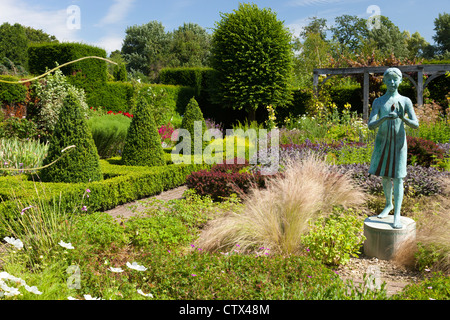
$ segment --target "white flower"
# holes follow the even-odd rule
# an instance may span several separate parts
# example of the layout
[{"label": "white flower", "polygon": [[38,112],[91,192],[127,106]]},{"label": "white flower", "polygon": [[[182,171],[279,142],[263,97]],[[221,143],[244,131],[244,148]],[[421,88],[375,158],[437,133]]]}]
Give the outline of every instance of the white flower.
[{"label": "white flower", "polygon": [[67,299],[70,300],[79,300],[71,296],[68,296]]},{"label": "white flower", "polygon": [[110,267],[109,269],[110,271],[119,273],[124,271],[123,269],[119,267],[120,268],[116,268]]},{"label": "white flower", "polygon": [[35,294],[40,295],[43,293],[39,291],[36,286],[33,286],[31,287],[27,285],[25,285],[25,289],[30,292]]},{"label": "white flower", "polygon": [[2,292],[0,292],[1,295],[0,296],[4,296],[3,295],[8,297],[11,296],[21,295],[20,290],[19,292],[18,288],[13,287],[9,287],[3,280],[0,280],[0,289],[4,291]]},{"label": "white flower", "polygon": [[126,264],[128,268],[134,269],[139,271],[143,271],[147,270],[147,268],[143,266],[139,265],[135,262],[134,261],[131,265],[128,261]]},{"label": "white flower", "polygon": [[0,272],[0,280],[3,279],[10,280],[17,283],[21,283],[19,284],[24,285],[26,284],[25,281],[20,278],[16,277],[11,275],[6,272]]},{"label": "white flower", "polygon": [[13,282],[18,283],[21,285],[26,285],[25,281],[20,278],[12,276],[6,272],[0,272],[0,289],[4,292],[0,292],[2,297],[3,295],[8,297],[11,296],[21,295],[20,291],[15,287],[9,287],[3,279],[5,280],[9,280]]},{"label": "white flower", "polygon": [[63,247],[67,249],[74,249],[74,247],[70,244],[72,243],[66,243],[62,241],[61,240],[58,244]]},{"label": "white flower", "polygon": [[21,240],[20,239],[16,239],[11,237],[5,237],[4,240],[8,243],[14,246],[18,249],[22,249],[23,248],[23,244]]},{"label": "white flower", "polygon": [[86,295],[84,295],[85,300],[103,300],[100,298],[95,298],[88,294]]},{"label": "white flower", "polygon": [[140,289],[138,289],[137,292],[138,293],[144,296],[148,297],[153,298],[153,295],[150,293],[146,294]]}]

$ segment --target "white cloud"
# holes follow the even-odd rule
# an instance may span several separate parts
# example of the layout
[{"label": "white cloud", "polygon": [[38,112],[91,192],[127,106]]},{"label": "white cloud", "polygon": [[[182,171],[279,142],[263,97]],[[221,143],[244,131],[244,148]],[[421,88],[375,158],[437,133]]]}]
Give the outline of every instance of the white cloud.
[{"label": "white cloud", "polygon": [[107,35],[109,36],[102,37],[100,40],[93,44],[94,45],[98,47],[102,48],[106,50],[108,54],[116,50],[121,50],[122,47],[123,37],[115,35]]},{"label": "white cloud", "polygon": [[341,0],[294,0],[289,2],[289,5],[294,6],[309,6],[324,5],[336,3],[343,1]]},{"label": "white cloud", "polygon": [[68,41],[72,42],[79,41],[78,34],[79,29],[72,29],[68,28],[67,23],[68,18],[67,7],[56,10],[45,10],[38,6],[33,2],[27,2],[23,0],[2,0],[0,3],[0,24],[7,22],[11,24],[17,23],[37,29],[41,29],[48,34],[56,36],[56,38],[62,42]]},{"label": "white cloud", "polygon": [[122,21],[128,13],[131,8],[133,3],[136,0],[114,0],[114,3],[110,6],[108,11],[105,17],[102,18],[97,26],[101,26],[118,23]]},{"label": "white cloud", "polygon": [[298,37],[301,31],[303,31],[304,27],[308,25],[309,21],[310,21],[309,18],[305,18],[294,21],[294,22],[287,25],[287,28],[290,30],[294,37]]}]

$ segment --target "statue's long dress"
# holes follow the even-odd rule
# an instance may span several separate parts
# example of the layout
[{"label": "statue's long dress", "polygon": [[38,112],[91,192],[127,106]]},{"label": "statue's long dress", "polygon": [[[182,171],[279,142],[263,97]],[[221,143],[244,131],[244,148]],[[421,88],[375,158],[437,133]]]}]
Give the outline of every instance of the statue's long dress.
[{"label": "statue's long dress", "polygon": [[[406,134],[403,121],[399,118],[395,119],[391,119],[384,122],[379,126],[377,135],[375,141],[375,145],[370,164],[369,173],[379,176],[394,178],[404,178],[406,175],[407,145],[406,140]],[[380,109],[378,114],[380,118],[388,114],[392,111],[398,110],[398,106],[394,105],[383,105]]]}]

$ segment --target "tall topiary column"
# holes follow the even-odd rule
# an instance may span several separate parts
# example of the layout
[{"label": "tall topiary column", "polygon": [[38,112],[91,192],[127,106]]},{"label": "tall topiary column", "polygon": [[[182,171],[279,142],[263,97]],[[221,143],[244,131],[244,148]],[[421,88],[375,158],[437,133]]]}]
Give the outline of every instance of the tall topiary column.
[{"label": "tall topiary column", "polygon": [[[206,130],[206,123],[204,119],[203,114],[195,98],[191,98],[186,108],[181,125],[181,129],[186,129],[190,133],[191,143],[191,154],[197,154],[202,152],[206,144],[203,140],[203,136]],[[195,121],[200,121],[202,126],[201,130],[195,130]],[[201,149],[198,146],[196,151],[194,143],[197,140],[200,143]]]},{"label": "tall topiary column", "polygon": [[95,144],[85,118],[85,113],[78,100],[74,91],[69,90],[59,114],[59,118],[49,144],[48,156],[43,160],[43,167],[49,164],[62,156],[61,150],[72,145],[76,146],[75,150],[70,150],[68,154],[64,156],[55,163],[41,170],[40,175],[41,180],[47,182],[66,182],[71,183],[95,181],[104,179],[100,167],[99,158]]},{"label": "tall topiary column", "polygon": [[122,164],[136,166],[158,166],[165,165],[164,151],[161,145],[161,140],[150,106],[144,97],[139,97],[132,121],[129,128],[122,155]]}]

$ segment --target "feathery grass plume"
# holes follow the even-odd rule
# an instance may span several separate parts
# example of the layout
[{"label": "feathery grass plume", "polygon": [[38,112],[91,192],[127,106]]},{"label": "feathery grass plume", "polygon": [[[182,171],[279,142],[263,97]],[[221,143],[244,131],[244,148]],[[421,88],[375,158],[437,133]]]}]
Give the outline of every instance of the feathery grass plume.
[{"label": "feathery grass plume", "polygon": [[283,173],[270,178],[266,184],[266,189],[252,188],[250,194],[245,198],[243,212],[239,213],[231,212],[220,218],[211,221],[200,235],[198,242],[198,246],[205,250],[214,251],[227,250],[239,243],[241,250],[253,250],[261,247],[270,248],[271,252],[285,254],[299,254],[302,249],[300,241],[302,235],[308,231],[310,221],[315,220],[319,215],[331,213],[333,206],[353,206],[362,204],[365,200],[363,191],[353,184],[350,177],[346,174],[342,175],[333,172],[325,162],[311,153],[304,159],[288,162]]},{"label": "feathery grass plume", "polygon": [[433,269],[433,271],[441,271],[447,274],[450,272],[450,236],[449,232],[450,224],[450,178],[443,178],[441,182],[444,188],[442,195],[437,196],[438,207],[424,208],[417,217],[417,227],[415,239],[407,242],[399,249],[394,258],[395,262],[406,267],[422,269],[426,268]]}]

